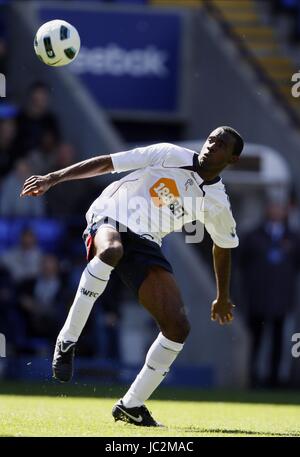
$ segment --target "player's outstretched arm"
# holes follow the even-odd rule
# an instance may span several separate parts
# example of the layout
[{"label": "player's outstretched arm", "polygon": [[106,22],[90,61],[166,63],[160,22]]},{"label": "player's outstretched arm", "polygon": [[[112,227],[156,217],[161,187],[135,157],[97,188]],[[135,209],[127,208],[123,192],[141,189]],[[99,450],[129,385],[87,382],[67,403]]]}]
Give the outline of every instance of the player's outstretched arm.
[{"label": "player's outstretched arm", "polygon": [[217,298],[213,301],[211,311],[211,319],[215,321],[216,319],[222,326],[222,324],[231,322],[233,319],[233,315],[232,313],[234,306],[231,302],[230,297],[230,284],[231,262],[231,250],[229,249],[222,248],[214,244],[213,247],[213,261],[216,280],[217,290]]},{"label": "player's outstretched arm", "polygon": [[60,170],[55,171],[43,176],[30,176],[25,182],[20,196],[38,196],[42,195],[55,185],[64,181],[79,179],[89,178],[114,171],[112,160],[110,156],[106,155],[107,156],[98,156],[75,164]]}]

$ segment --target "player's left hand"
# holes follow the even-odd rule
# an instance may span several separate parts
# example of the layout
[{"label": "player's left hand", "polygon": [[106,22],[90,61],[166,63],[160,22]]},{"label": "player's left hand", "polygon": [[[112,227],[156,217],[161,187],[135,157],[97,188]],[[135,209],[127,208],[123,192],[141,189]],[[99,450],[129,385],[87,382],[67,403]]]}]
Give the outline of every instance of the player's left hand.
[{"label": "player's left hand", "polygon": [[231,323],[233,319],[233,308],[236,306],[228,299],[217,299],[212,302],[211,313],[211,320],[215,321],[218,320],[219,324],[222,325],[227,323]]}]

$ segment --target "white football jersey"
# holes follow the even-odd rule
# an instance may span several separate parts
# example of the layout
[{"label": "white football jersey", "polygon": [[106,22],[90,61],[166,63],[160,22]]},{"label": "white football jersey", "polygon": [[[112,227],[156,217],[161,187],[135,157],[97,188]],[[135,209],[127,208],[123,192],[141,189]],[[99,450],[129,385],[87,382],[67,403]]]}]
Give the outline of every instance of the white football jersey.
[{"label": "white football jersey", "polygon": [[92,204],[88,211],[86,216],[88,224],[96,222],[104,217],[108,217],[119,222],[136,233],[161,245],[162,238],[170,232],[181,230],[184,224],[198,220],[203,224],[216,245],[225,248],[233,248],[238,246],[239,242],[236,232],[236,224],[232,214],[229,200],[222,181],[219,177],[211,181],[203,181],[199,174],[198,154],[194,151],[168,143],[160,143],[110,155],[113,163],[114,172],[120,173],[132,170],[137,170],[110,184]]}]

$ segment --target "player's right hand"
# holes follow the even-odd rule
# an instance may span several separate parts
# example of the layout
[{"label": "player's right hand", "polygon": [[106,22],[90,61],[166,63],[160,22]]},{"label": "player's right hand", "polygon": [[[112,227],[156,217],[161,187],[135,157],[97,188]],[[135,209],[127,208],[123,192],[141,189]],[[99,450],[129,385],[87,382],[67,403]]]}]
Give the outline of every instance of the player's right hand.
[{"label": "player's right hand", "polygon": [[22,191],[20,195],[20,197],[25,196],[40,196],[47,192],[51,186],[50,177],[47,175],[43,176],[32,176],[26,179],[24,183]]}]

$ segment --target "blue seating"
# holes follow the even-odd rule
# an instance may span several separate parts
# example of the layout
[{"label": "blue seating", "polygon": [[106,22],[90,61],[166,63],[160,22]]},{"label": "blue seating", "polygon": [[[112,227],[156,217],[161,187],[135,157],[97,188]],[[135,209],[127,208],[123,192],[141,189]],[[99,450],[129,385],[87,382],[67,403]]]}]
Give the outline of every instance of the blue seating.
[{"label": "blue seating", "polygon": [[283,7],[288,8],[294,8],[299,6],[299,0],[281,0],[281,3]]},{"label": "blue seating", "polygon": [[41,248],[48,252],[54,253],[58,252],[61,240],[66,230],[66,228],[63,222],[47,218],[40,219],[16,218],[11,219],[9,218],[0,218],[0,253],[17,244],[21,234],[25,228],[30,228],[36,235]]}]

